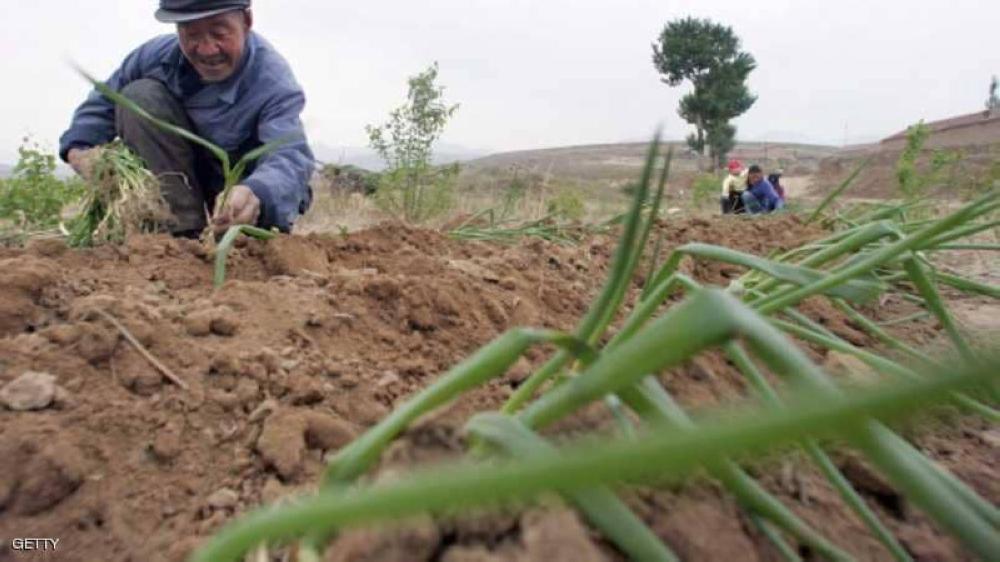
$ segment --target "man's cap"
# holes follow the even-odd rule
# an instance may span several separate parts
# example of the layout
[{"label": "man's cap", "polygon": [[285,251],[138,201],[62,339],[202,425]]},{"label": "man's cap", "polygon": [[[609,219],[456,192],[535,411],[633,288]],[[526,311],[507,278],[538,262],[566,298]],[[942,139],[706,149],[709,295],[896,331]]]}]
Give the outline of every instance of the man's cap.
[{"label": "man's cap", "polygon": [[749,169],[749,173],[762,173],[762,170],[760,166],[756,164],[752,165],[751,165]]},{"label": "man's cap", "polygon": [[743,165],[739,160],[731,159],[728,164],[728,170],[732,172],[742,169]]},{"label": "man's cap", "polygon": [[250,8],[251,0],[160,0],[160,8],[154,13],[157,20],[164,23],[181,23],[188,22],[235,10],[244,10]]}]

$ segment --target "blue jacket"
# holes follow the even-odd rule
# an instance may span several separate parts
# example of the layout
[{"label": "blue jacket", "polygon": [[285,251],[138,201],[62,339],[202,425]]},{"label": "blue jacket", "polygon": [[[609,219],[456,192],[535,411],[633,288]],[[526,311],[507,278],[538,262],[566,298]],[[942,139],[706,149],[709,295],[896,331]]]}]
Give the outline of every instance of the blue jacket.
[{"label": "blue jacket", "polygon": [[[307,143],[300,117],[306,98],[283,57],[262,37],[251,31],[240,68],[233,76],[220,83],[202,83],[182,53],[175,34],[156,37],[129,54],[106,83],[117,92],[132,81],[142,78],[153,78],[165,84],[169,90],[185,107],[197,134],[224,148],[234,163],[243,153],[270,141],[283,138],[295,139],[258,160],[242,183],[248,186],[261,201],[262,209],[259,224],[267,228],[275,226],[287,232],[296,218],[310,206],[312,195],[308,183],[314,168],[314,157]],[[69,149],[95,146],[112,141],[116,137],[114,104],[94,89],[75,113],[70,128],[60,138],[60,156],[65,160]]]},{"label": "blue jacket", "polygon": [[764,207],[767,212],[774,211],[779,205],[781,200],[774,187],[767,179],[762,178],[759,182],[749,187],[750,192]]}]

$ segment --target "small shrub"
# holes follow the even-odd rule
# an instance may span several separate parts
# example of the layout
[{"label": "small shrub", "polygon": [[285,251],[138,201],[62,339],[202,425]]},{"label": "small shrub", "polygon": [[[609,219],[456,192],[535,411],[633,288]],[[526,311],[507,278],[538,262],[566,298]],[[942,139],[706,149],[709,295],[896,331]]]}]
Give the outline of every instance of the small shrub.
[{"label": "small shrub", "polygon": [[44,153],[39,146],[26,138],[19,150],[19,160],[14,169],[11,177],[0,181],[0,218],[12,222],[19,231],[32,231],[53,228],[59,224],[63,208],[80,197],[84,191],[82,182],[75,178],[64,180],[55,176],[56,158],[53,154]]},{"label": "small shrub", "polygon": [[584,216],[586,211],[584,202],[575,192],[570,189],[561,189],[553,198],[548,201],[547,208],[548,213],[552,216],[575,221],[581,220]]},{"label": "small shrub", "polygon": [[907,130],[906,139],[906,144],[897,162],[896,169],[896,175],[901,194],[908,199],[918,198],[926,194],[927,190],[945,181],[948,171],[953,169],[962,159],[962,154],[957,151],[936,150],[932,152],[928,163],[924,166],[918,167],[918,161],[921,153],[931,133],[930,128],[921,121]]},{"label": "small shrub", "polygon": [[501,203],[499,209],[499,220],[505,220],[513,216],[519,204],[524,200],[529,188],[529,181],[523,177],[519,176],[515,170],[514,176],[503,192]]},{"label": "small shrub", "polygon": [[921,121],[908,128],[906,135],[906,144],[897,162],[896,169],[896,176],[900,191],[905,197],[910,198],[917,196],[920,189],[916,167],[916,162],[923,147],[930,133],[929,128]]},{"label": "small shrub", "polygon": [[387,170],[380,179],[375,202],[383,209],[406,221],[418,223],[442,214],[454,204],[454,192],[458,171],[457,165],[443,168],[432,165],[432,146],[441,135],[447,123],[457,110],[459,105],[446,105],[442,100],[444,88],[436,85],[438,66],[435,62],[430,68],[408,80],[409,89],[406,103],[390,113],[389,121],[382,125],[366,127],[370,145],[387,164]]},{"label": "small shrub", "polygon": [[460,169],[458,165],[454,165],[442,167],[399,168],[388,171],[381,175],[378,187],[374,195],[374,201],[380,209],[412,223],[420,223],[443,215],[455,205],[456,180]]},{"label": "small shrub", "polygon": [[693,181],[691,189],[692,202],[695,207],[706,207],[713,204],[717,201],[720,191],[721,181],[717,175],[708,173],[698,175]]}]

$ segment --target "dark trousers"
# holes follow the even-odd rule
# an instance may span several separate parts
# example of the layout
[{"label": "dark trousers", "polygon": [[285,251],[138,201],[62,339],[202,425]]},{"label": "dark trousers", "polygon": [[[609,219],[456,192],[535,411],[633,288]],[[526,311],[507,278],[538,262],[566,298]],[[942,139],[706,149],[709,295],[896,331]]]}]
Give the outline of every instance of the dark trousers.
[{"label": "dark trousers", "polygon": [[733,191],[729,196],[724,196],[720,197],[720,202],[722,214],[743,214],[745,210],[741,196],[742,192]]},{"label": "dark trousers", "polygon": [[[224,184],[221,166],[209,151],[161,128],[124,107],[116,106],[116,132],[125,144],[144,160],[148,169],[159,178],[162,195],[169,205],[176,221],[170,226],[173,233],[179,235],[195,235],[206,227],[207,213]],[[138,104],[154,116],[191,131],[193,127],[182,105],[161,82],[151,79],[139,79],[125,86],[120,92]]]},{"label": "dark trousers", "polygon": [[760,214],[766,212],[766,209],[763,202],[759,199],[750,191],[746,191],[742,195],[743,202],[749,214]]}]

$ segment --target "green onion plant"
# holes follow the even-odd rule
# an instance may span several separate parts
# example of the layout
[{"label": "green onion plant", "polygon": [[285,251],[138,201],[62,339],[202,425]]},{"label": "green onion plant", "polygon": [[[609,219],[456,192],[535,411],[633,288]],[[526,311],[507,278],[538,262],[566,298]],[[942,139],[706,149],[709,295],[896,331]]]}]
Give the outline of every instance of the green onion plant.
[{"label": "green onion plant", "polygon": [[[892,423],[946,401],[996,424],[1000,350],[982,350],[970,345],[936,286],[945,282],[925,256],[974,233],[1000,201],[997,189],[945,216],[911,225],[899,206],[866,210],[849,220],[829,222],[842,230],[790,252],[765,258],[700,243],[677,247],[652,268],[630,309],[621,311],[657,217],[670,159],[660,163],[655,139],[631,207],[624,219],[607,281],[579,325],[570,333],[522,327],[511,329],[453,367],[355,440],[331,456],[318,493],[294,504],[263,508],[233,520],[192,557],[193,562],[236,561],[261,543],[299,545],[300,559],[318,559],[337,530],[429,513],[442,515],[455,509],[534,500],[545,494],[557,493],[622,553],[636,560],[677,560],[670,547],[617,497],[621,486],[679,481],[702,469],[729,491],[764,537],[788,559],[796,559],[799,545],[829,560],[853,560],[841,537],[825,536],[754,479],[740,464],[751,455],[774,449],[802,448],[873,536],[895,560],[908,561],[913,557],[827,454],[831,441],[856,449],[900,491],[976,556],[991,560],[1000,550],[1000,510],[893,430]],[[500,411],[476,414],[467,424],[471,453],[452,465],[414,472],[387,483],[364,483],[388,446],[414,421],[492,379],[503,375],[530,347],[555,346],[554,356],[519,387]],[[745,378],[756,399],[745,411],[693,416],[675,401],[656,376],[711,350],[722,350]],[[920,304],[944,326],[958,359],[929,361],[923,353],[894,338],[864,310],[887,291],[897,291]],[[623,437],[591,436],[558,447],[540,432],[595,402],[609,404],[623,428]],[[903,360],[852,345],[796,309],[804,299],[827,299]],[[882,378],[875,387],[846,388],[812,361],[796,341],[857,356]],[[749,271],[728,287],[704,287],[681,272],[682,261],[693,258],[735,264]],[[956,275],[947,285],[979,295],[995,295],[995,287],[965,283]],[[611,324],[624,312],[624,318],[612,335]]]}]

